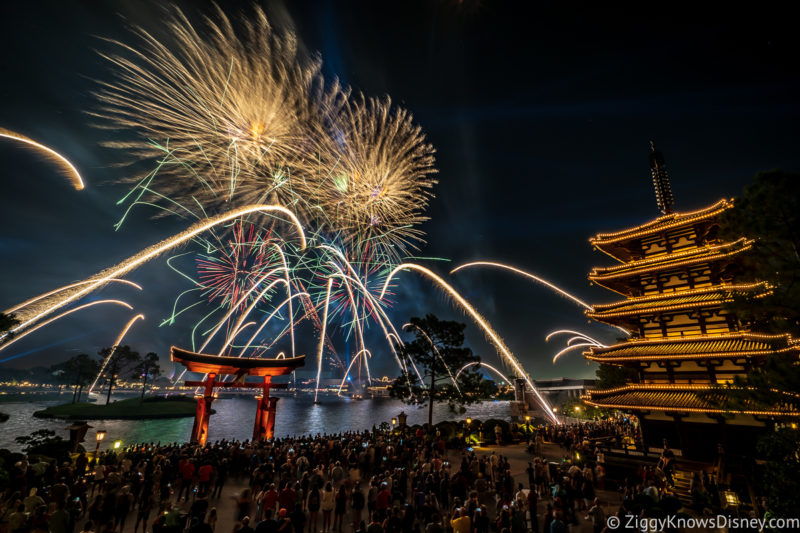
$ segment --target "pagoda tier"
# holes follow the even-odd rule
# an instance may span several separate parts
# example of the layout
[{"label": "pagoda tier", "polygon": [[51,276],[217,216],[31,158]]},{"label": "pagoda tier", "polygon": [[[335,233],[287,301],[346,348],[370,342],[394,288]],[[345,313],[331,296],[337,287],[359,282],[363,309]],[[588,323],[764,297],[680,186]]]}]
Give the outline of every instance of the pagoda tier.
[{"label": "pagoda tier", "polygon": [[723,199],[713,205],[695,212],[679,213],[671,213],[639,226],[613,233],[601,233],[589,240],[593,246],[621,262],[633,261],[658,253],[670,253],[687,247],[692,248],[699,244],[716,241],[717,216],[732,205],[730,201]]},{"label": "pagoda tier", "polygon": [[[677,414],[700,413],[708,415],[724,415],[729,413],[718,407],[724,399],[724,392],[709,385],[674,385],[631,384],[616,388],[600,391],[589,391],[583,399],[587,404],[601,408],[644,411],[644,412],[657,411],[668,412]],[[800,412],[787,409],[778,405],[772,410],[764,410],[755,406],[744,404],[738,414],[769,417],[778,416],[795,418],[800,416]]]},{"label": "pagoda tier", "polygon": [[593,269],[589,276],[590,281],[625,296],[638,296],[676,290],[684,287],[689,289],[732,280],[740,269],[738,263],[739,255],[752,247],[753,240],[740,239],[733,242],[689,248],[676,253],[663,253],[644,259],[610,267],[600,267]]},{"label": "pagoda tier", "polygon": [[767,283],[755,283],[753,284],[715,285],[701,289],[685,290],[632,298],[608,304],[596,305],[592,311],[586,311],[587,316],[601,322],[622,327],[635,333],[640,337],[678,337],[688,334],[726,333],[737,327],[734,317],[727,314],[723,307],[725,303],[730,302],[737,296],[762,296],[769,293]]},{"label": "pagoda tier", "polygon": [[598,362],[620,365],[630,363],[675,360],[717,360],[730,359],[743,362],[749,358],[763,359],[771,355],[789,352],[800,353],[800,343],[787,335],[764,335],[739,332],[725,335],[696,336],[676,339],[630,340],[603,348],[595,347],[583,353],[587,359]]}]

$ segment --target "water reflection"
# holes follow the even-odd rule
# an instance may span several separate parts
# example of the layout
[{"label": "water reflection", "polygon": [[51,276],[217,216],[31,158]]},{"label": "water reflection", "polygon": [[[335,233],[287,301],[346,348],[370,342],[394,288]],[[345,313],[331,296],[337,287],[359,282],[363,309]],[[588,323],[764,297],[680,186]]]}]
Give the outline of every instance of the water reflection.
[{"label": "water reflection", "polygon": [[[314,404],[312,395],[286,396],[278,400],[276,436],[324,433],[370,429],[382,422],[388,422],[402,410],[407,413],[409,425],[427,422],[427,407],[417,408],[392,399],[353,400],[334,397],[320,397],[320,404]],[[108,432],[103,447],[112,445],[115,440],[121,440],[125,443],[149,441],[174,442],[187,440],[192,429],[193,418],[180,418],[141,421],[121,420],[90,421],[91,429],[87,440],[93,440],[93,430],[102,428]],[[251,437],[257,402],[249,396],[215,400],[214,405],[216,412],[211,418],[209,429],[209,440],[230,439],[247,439]],[[43,420],[32,417],[33,412],[61,402],[35,400],[30,402],[0,404],[0,409],[11,416],[7,422],[0,424],[0,448],[20,450],[13,438],[43,428],[55,430],[59,435],[66,436],[65,428],[70,422],[61,420]],[[434,421],[449,420],[462,420],[467,416],[478,419],[497,418],[509,418],[509,402],[486,402],[469,406],[463,415],[450,413],[446,404],[436,405],[434,409]]]}]

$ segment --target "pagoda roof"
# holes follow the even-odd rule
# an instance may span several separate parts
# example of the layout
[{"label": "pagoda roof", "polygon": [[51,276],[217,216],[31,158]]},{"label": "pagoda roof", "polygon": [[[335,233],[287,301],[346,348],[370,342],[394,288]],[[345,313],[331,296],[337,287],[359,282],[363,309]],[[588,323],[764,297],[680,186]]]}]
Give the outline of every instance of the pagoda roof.
[{"label": "pagoda roof", "polygon": [[619,318],[631,317],[698,308],[717,306],[730,301],[737,295],[760,292],[765,295],[768,291],[768,284],[763,283],[720,285],[705,288],[679,291],[631,298],[608,304],[595,305],[592,311],[587,311],[586,316],[602,322],[614,321]]},{"label": "pagoda roof", "polygon": [[633,280],[644,274],[656,272],[703,263],[714,262],[744,252],[752,247],[754,241],[742,238],[735,241],[711,246],[704,246],[680,252],[660,255],[655,257],[608,267],[595,267],[589,275],[590,281],[616,292],[619,292]]},{"label": "pagoda roof", "polygon": [[612,389],[589,392],[582,398],[586,404],[603,408],[640,410],[647,411],[667,411],[718,414],[732,413],[768,416],[783,416],[796,417],[800,416],[798,411],[776,408],[772,410],[764,410],[754,405],[744,406],[744,409],[728,410],[720,407],[726,396],[724,389],[719,389],[711,385],[671,384],[658,385],[646,384],[632,384]]},{"label": "pagoda roof", "polygon": [[645,236],[680,226],[689,224],[716,216],[732,206],[732,200],[722,199],[714,204],[696,211],[681,213],[677,212],[664,215],[641,225],[615,232],[605,233],[599,233],[590,239],[591,244],[598,247],[629,240],[638,239]]},{"label": "pagoda roof", "polygon": [[700,336],[680,338],[670,338],[630,340],[607,347],[595,347],[583,353],[588,360],[606,363],[619,363],[635,361],[668,360],[724,359],[750,357],[764,357],[779,353],[792,352],[800,352],[800,341],[794,339],[789,335],[768,335],[741,332],[729,334]]}]

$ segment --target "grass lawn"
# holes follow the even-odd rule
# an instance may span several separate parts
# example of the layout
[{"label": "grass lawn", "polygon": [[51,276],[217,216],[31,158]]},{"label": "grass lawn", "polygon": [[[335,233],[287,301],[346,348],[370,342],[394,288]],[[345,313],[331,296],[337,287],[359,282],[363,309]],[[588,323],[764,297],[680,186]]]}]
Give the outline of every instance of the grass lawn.
[{"label": "grass lawn", "polygon": [[189,417],[195,415],[196,401],[191,398],[181,397],[163,398],[155,397],[142,400],[137,398],[122,400],[105,405],[103,401],[99,403],[87,403],[65,404],[49,407],[43,410],[35,412],[34,416],[41,418],[55,418],[88,420],[93,419],[143,419]]}]

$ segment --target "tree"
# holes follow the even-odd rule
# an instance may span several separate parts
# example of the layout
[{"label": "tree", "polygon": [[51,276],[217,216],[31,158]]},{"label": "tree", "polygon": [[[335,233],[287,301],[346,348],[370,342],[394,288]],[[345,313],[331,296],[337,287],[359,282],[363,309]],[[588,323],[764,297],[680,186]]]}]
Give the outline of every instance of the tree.
[{"label": "tree", "polygon": [[766,460],[762,476],[763,487],[767,498],[767,508],[771,514],[780,517],[797,517],[797,511],[800,507],[800,479],[797,474],[800,469],[800,455],[798,455],[798,443],[800,443],[800,436],[797,429],[785,427],[780,429],[761,439],[757,444],[757,450]]},{"label": "tree", "polygon": [[773,287],[772,294],[762,298],[754,297],[744,297],[734,300],[728,307],[740,320],[749,324],[754,330],[766,332],[791,333],[796,337],[800,337],[800,174],[774,170],[757,174],[753,183],[745,188],[744,193],[735,200],[733,208],[726,211],[720,218],[720,236],[727,240],[735,240],[744,236],[756,240],[751,251],[743,257],[744,267],[757,280],[769,282]]},{"label": "tree", "polygon": [[107,394],[106,405],[110,404],[110,399],[112,390],[117,378],[128,374],[132,369],[140,360],[139,353],[134,351],[127,345],[104,348],[98,354],[106,361],[104,373],[107,377],[108,383],[108,390]]},{"label": "tree", "polygon": [[[745,268],[758,280],[769,282],[773,293],[762,298],[738,298],[727,305],[727,310],[755,331],[789,333],[796,337],[800,336],[800,175],[774,170],[756,175],[755,180],[720,218],[720,235],[728,241],[745,236],[756,240],[751,251],[743,259]],[[709,394],[708,399],[731,411],[744,409],[770,410],[800,410],[800,362],[794,353],[774,354],[760,367]],[[757,450],[767,461],[761,480],[767,491],[768,509],[779,516],[793,516],[800,504],[797,489],[798,450],[800,446],[800,433],[796,429],[778,428],[759,439]]]},{"label": "tree", "polygon": [[[729,240],[745,236],[755,240],[752,249],[743,259],[747,272],[757,279],[768,282],[772,288],[772,294],[765,297],[739,298],[727,305],[727,310],[755,331],[783,333],[792,333],[794,337],[800,336],[800,174],[774,170],[757,174],[753,183],[745,188],[743,195],[734,201],[734,207],[725,212],[720,219],[720,236]],[[733,410],[745,405],[773,409],[778,405],[800,410],[800,362],[791,354],[776,354],[767,359],[765,365],[735,380],[723,396],[725,407]]]},{"label": "tree", "polygon": [[428,423],[430,428],[433,424],[433,404],[437,401],[447,401],[451,410],[455,411],[457,405],[463,413],[464,406],[482,400],[497,392],[496,386],[475,371],[475,365],[461,372],[457,381],[458,389],[454,386],[452,377],[466,364],[480,361],[479,357],[473,355],[471,349],[463,346],[465,325],[457,322],[440,320],[434,315],[429,314],[424,318],[413,317],[406,330],[415,334],[414,341],[398,344],[398,355],[403,359],[412,361],[421,372],[422,382],[409,365],[409,372],[395,379],[389,387],[390,395],[407,403],[417,403],[418,398],[428,398]]},{"label": "tree", "polygon": [[595,387],[599,390],[617,388],[637,379],[639,373],[633,368],[616,365],[601,363],[596,370],[597,381]]},{"label": "tree", "polygon": [[43,455],[52,458],[60,459],[69,458],[69,451],[70,443],[61,437],[56,435],[55,431],[47,429],[39,429],[27,436],[17,436],[14,440],[23,447],[23,452],[30,455]]},{"label": "tree", "polygon": [[139,363],[133,368],[133,375],[139,377],[142,381],[142,391],[141,398],[143,399],[145,394],[148,376],[155,380],[161,375],[161,369],[159,363],[159,357],[156,353],[150,352],[142,358]]},{"label": "tree", "polygon": [[80,402],[83,387],[91,382],[100,370],[100,362],[86,354],[79,354],[66,361],[53,366],[53,370],[62,371],[64,377],[73,387],[73,396],[72,403]]}]

